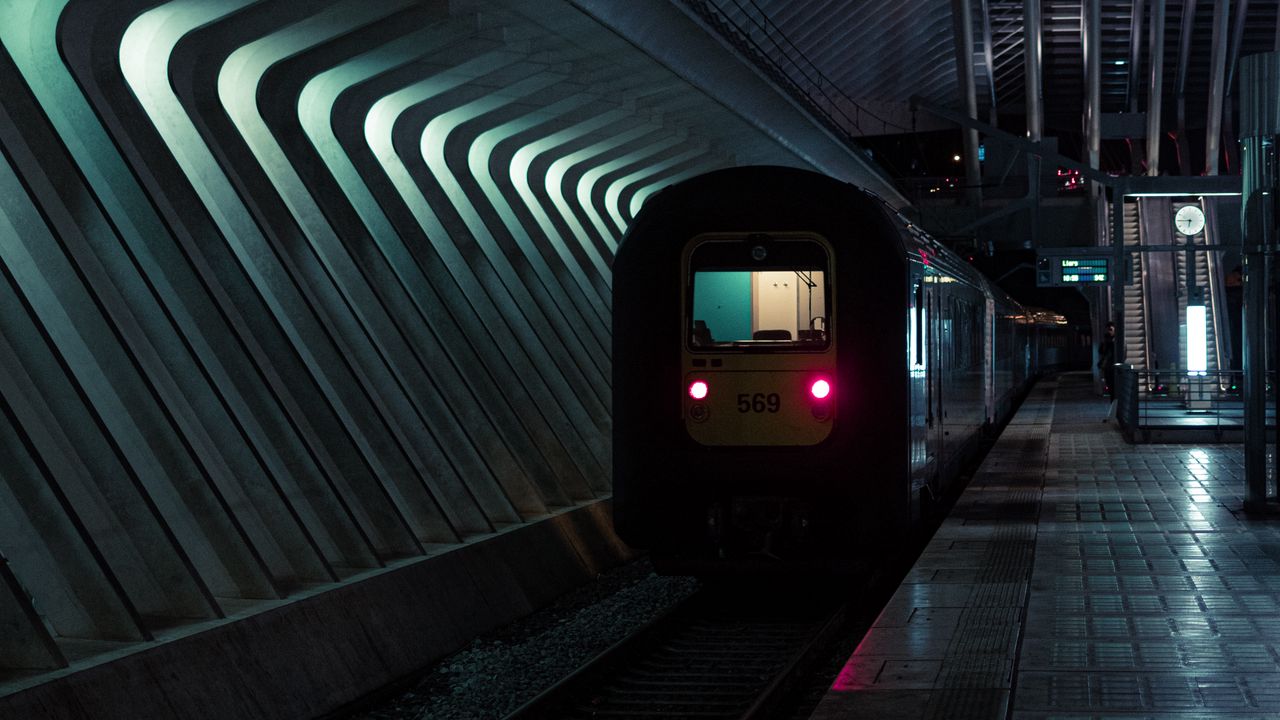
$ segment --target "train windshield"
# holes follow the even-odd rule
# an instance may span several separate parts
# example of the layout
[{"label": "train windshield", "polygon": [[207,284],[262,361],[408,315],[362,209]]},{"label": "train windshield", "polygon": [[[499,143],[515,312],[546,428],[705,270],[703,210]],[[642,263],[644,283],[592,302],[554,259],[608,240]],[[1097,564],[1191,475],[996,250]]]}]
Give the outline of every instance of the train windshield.
[{"label": "train windshield", "polygon": [[706,241],[696,247],[690,257],[688,324],[690,349],[714,349],[723,348],[825,350],[829,343],[829,257],[824,247],[816,242],[805,240],[749,240]]}]

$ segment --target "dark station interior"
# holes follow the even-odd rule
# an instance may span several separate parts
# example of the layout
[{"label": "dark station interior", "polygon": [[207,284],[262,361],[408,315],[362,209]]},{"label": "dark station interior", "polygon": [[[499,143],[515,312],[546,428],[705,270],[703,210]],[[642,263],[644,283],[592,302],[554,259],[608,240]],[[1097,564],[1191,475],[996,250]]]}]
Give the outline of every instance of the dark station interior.
[{"label": "dark station interior", "polygon": [[1280,0],[0,0],[0,720],[688,718],[1175,720],[1280,718],[1280,516],[1275,449],[1280,265]]}]

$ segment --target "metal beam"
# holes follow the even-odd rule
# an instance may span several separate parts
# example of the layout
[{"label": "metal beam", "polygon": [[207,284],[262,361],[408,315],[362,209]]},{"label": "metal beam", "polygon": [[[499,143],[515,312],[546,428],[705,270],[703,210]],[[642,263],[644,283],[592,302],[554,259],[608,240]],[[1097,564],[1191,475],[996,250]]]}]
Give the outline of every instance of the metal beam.
[{"label": "metal beam", "polygon": [[1128,113],[1138,113],[1139,81],[1141,50],[1145,0],[1133,0],[1131,11],[1129,68],[1126,89],[1126,106]]},{"label": "metal beam", "polygon": [[1041,84],[1042,74],[1042,25],[1040,0],[1024,0],[1023,8],[1024,56],[1024,70],[1026,97],[1027,138],[1036,143],[1042,138],[1043,128],[1043,104]]},{"label": "metal beam", "polygon": [[1185,92],[1186,80],[1189,67],[1190,49],[1197,0],[1184,0],[1182,12],[1179,52],[1175,88],[1176,134],[1176,149],[1178,154],[1179,172],[1184,175],[1192,174],[1190,163],[1185,113]]},{"label": "metal beam", "polygon": [[1238,67],[1244,28],[1249,6],[1249,0],[1236,0],[1235,13],[1231,34],[1231,42],[1228,54],[1225,88],[1226,97],[1223,104],[1223,146],[1227,159],[1227,172],[1236,172],[1239,167],[1238,158],[1238,143],[1236,142],[1235,125],[1233,121],[1234,105],[1232,100],[1236,92],[1235,76]]},{"label": "metal beam", "polygon": [[1107,186],[1114,184],[1118,179],[1110,176],[1074,159],[1056,153],[1046,152],[1039,143],[1010,134],[988,124],[975,120],[960,113],[933,105],[920,96],[912,96],[909,103],[913,109],[920,109],[964,127],[980,131],[991,139],[1064,167],[1078,170],[1085,179],[1092,180]]},{"label": "metal beam", "polygon": [[1101,28],[1101,0],[1084,0],[1081,6],[1082,42],[1084,58],[1086,89],[1084,125],[1088,164],[1095,169],[1099,167],[1101,134],[1101,48],[1100,44]]},{"label": "metal beam", "polygon": [[1207,111],[1204,174],[1217,176],[1219,168],[1220,143],[1224,92],[1224,80],[1227,51],[1228,12],[1229,8],[1228,0],[1216,0],[1212,29],[1209,93]]},{"label": "metal beam", "polygon": [[[972,24],[972,8],[970,0],[952,0],[952,9],[955,33],[956,66],[962,103],[969,118],[977,119],[976,87],[973,62],[974,44]],[[966,184],[966,195],[969,203],[976,207],[981,205],[981,172],[978,156],[979,139],[977,129],[966,125],[963,131]]]},{"label": "metal beam", "polygon": [[989,4],[989,0],[981,0],[981,10],[983,34],[983,48],[984,62],[989,88],[989,118],[990,124],[998,126],[997,99],[994,72],[993,45]]},{"label": "metal beam", "polygon": [[1163,77],[1164,36],[1165,14],[1165,0],[1152,0],[1152,20],[1150,30],[1150,70],[1146,144],[1147,144],[1147,176],[1157,176],[1159,171]]}]

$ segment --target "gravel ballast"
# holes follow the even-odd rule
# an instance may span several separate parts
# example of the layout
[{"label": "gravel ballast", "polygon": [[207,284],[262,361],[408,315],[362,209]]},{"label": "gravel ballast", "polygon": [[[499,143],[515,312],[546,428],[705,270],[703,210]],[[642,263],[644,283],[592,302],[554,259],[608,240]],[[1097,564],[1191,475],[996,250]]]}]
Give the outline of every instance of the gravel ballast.
[{"label": "gravel ballast", "polygon": [[491,720],[505,716],[668,608],[692,594],[698,583],[691,578],[655,576],[648,561],[643,559],[602,574],[595,581],[564,596],[550,606],[492,634],[476,639],[467,647],[430,668],[410,689],[349,716],[363,720]]}]

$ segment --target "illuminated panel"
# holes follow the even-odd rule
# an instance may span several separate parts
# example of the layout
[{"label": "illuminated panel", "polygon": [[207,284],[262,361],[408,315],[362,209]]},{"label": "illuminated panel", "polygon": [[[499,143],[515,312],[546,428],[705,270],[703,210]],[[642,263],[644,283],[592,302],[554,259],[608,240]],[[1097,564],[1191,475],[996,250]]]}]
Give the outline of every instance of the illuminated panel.
[{"label": "illuminated panel", "polygon": [[1061,257],[1057,259],[1060,281],[1065,284],[1079,284],[1102,283],[1108,282],[1110,277],[1109,270],[1109,258],[1095,257]]},{"label": "illuminated panel", "polygon": [[1187,366],[1187,375],[1204,375],[1207,370],[1207,329],[1206,305],[1201,304],[1188,304],[1186,308]]}]

